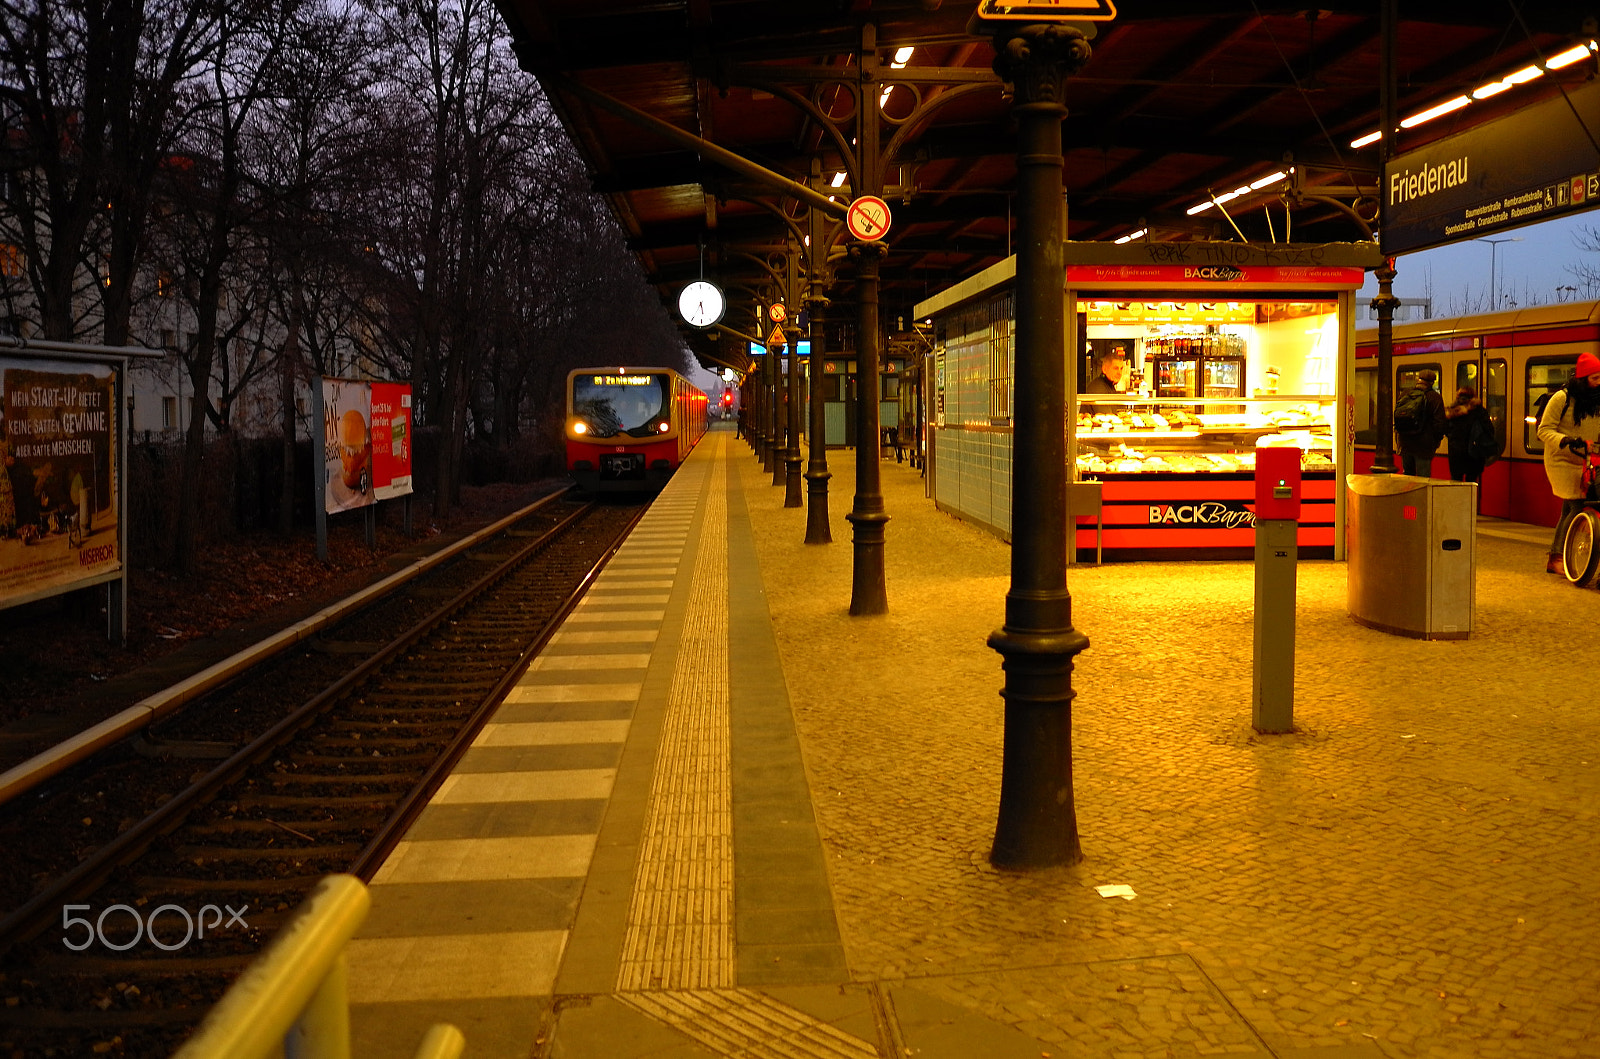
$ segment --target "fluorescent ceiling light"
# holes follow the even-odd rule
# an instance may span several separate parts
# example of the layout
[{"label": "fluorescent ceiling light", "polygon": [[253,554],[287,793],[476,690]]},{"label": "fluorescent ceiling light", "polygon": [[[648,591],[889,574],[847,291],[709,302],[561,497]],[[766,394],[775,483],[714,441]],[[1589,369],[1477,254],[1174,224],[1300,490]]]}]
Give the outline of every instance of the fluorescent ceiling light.
[{"label": "fluorescent ceiling light", "polygon": [[904,67],[908,63],[914,52],[914,47],[908,47],[899,48],[895,53],[893,61],[891,65],[896,68]]},{"label": "fluorescent ceiling light", "polygon": [[1459,96],[1402,120],[1400,124],[1404,128],[1411,128],[1434,118],[1454,111],[1469,104],[1471,100],[1466,95]]},{"label": "fluorescent ceiling light", "polygon": [[884,88],[884,89],[880,95],[879,102],[880,107],[884,106],[893,91],[894,86],[891,85]]},{"label": "fluorescent ceiling light", "polygon": [[1472,92],[1472,98],[1476,100],[1482,100],[1510,89],[1512,85],[1504,81],[1496,81],[1481,86]]},{"label": "fluorescent ceiling light", "polygon": [[1186,215],[1194,215],[1209,209],[1215,204],[1208,200],[1189,208],[1186,212]]},{"label": "fluorescent ceiling light", "polygon": [[1259,190],[1264,187],[1276,183],[1285,179],[1287,175],[1284,171],[1280,171],[1252,182],[1248,187],[1252,190]]},{"label": "fluorescent ceiling light", "polygon": [[1543,72],[1539,67],[1531,65],[1506,76],[1502,80],[1509,84],[1521,84],[1541,76]]},{"label": "fluorescent ceiling light", "polygon": [[830,186],[834,188],[839,188],[845,183],[846,175],[844,171],[839,171],[835,173]]},{"label": "fluorescent ceiling light", "polygon": [[1547,69],[1558,69],[1572,64],[1588,57],[1590,53],[1590,44],[1584,44],[1575,46],[1547,60],[1545,64]]},{"label": "fluorescent ceiling light", "polygon": [[1351,148],[1359,148],[1381,140],[1382,136],[1381,130],[1369,133],[1350,142]]}]

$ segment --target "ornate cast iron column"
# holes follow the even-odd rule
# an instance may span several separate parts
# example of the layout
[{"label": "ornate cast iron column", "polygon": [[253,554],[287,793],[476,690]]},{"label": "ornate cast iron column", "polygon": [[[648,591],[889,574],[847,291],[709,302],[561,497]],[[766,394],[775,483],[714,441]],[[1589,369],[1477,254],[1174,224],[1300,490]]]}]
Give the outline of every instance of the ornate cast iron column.
[{"label": "ornate cast iron column", "polygon": [[787,346],[787,445],[784,452],[785,509],[803,507],[800,440],[803,422],[801,405],[803,390],[800,373],[798,307],[801,298],[800,271],[800,246],[792,238],[786,247],[784,300],[787,311],[783,328]]},{"label": "ornate cast iron column", "polygon": [[1392,337],[1394,311],[1400,300],[1392,294],[1392,283],[1397,273],[1390,257],[1383,266],[1373,270],[1379,284],[1379,292],[1371,301],[1378,314],[1378,356],[1375,415],[1373,425],[1377,435],[1372,474],[1390,474],[1395,473],[1393,447],[1393,398]]},{"label": "ornate cast iron column", "polygon": [[787,427],[788,442],[784,457],[785,508],[798,508],[803,507],[800,440],[802,429],[802,389],[798,349],[800,333],[797,318],[790,315],[785,325],[785,333],[788,345],[787,361],[788,379]]},{"label": "ornate cast iron column", "polygon": [[856,347],[857,372],[855,469],[856,485],[853,510],[846,517],[853,527],[853,575],[850,614],[865,616],[888,612],[884,560],[885,527],[888,520],[881,492],[878,394],[881,338],[879,328],[879,264],[888,251],[881,243],[851,243],[849,253],[856,263],[856,288],[858,300]]},{"label": "ornate cast iron column", "polygon": [[784,370],[784,345],[768,346],[767,355],[771,361],[774,376],[773,441],[771,469],[773,486],[784,486],[786,475],[786,451],[785,432],[789,415],[788,410],[790,382]]},{"label": "ornate cast iron column", "polygon": [[777,355],[770,349],[766,349],[762,355],[763,373],[763,444],[762,449],[763,471],[772,473],[775,465],[775,454],[778,444],[780,432],[778,425],[778,400]]},{"label": "ornate cast iron column", "polygon": [[1016,329],[1011,586],[1006,598],[1005,623],[987,642],[1003,657],[1005,720],[1000,806],[991,862],[999,868],[1028,869],[1076,863],[1081,857],[1076,824],[1071,761],[1071,674],[1074,656],[1089,646],[1087,637],[1073,628],[1066,579],[1065,371],[1062,153],[1063,81],[1090,59],[1090,45],[1078,29],[1063,25],[1021,25],[996,33],[995,71],[1014,88],[1014,112],[1018,126]]},{"label": "ornate cast iron column", "polygon": [[[831,477],[826,458],[826,406],[825,323],[829,301],[826,296],[828,265],[827,217],[814,206],[808,213],[808,246],[806,308],[810,342],[808,407],[810,436],[809,455],[805,473],[808,496],[805,544],[826,544],[832,541],[829,519],[828,482]],[[819,188],[823,183],[820,160],[813,158],[811,168],[811,186]]]},{"label": "ornate cast iron column", "polygon": [[807,483],[807,513],[806,544],[826,544],[832,541],[829,520],[828,481],[831,477],[826,458],[825,316],[829,301],[821,294],[822,284],[812,281],[808,292],[807,313],[810,338],[809,365],[809,417],[810,433],[809,456],[804,476]]}]

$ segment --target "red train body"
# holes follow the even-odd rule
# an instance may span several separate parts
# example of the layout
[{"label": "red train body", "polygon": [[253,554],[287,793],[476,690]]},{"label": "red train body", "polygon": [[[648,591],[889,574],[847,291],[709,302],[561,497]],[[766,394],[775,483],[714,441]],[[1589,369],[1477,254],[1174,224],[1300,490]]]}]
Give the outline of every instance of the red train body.
[{"label": "red train body", "polygon": [[[1571,377],[1579,352],[1600,353],[1600,302],[1586,300],[1478,315],[1395,324],[1393,331],[1394,392],[1396,396],[1414,384],[1418,372],[1429,367],[1438,373],[1439,389],[1448,405],[1461,385],[1473,386],[1487,407],[1500,442],[1500,457],[1486,469],[1481,482],[1480,510],[1483,515],[1554,527],[1562,505],[1552,494],[1542,466],[1543,447],[1535,431],[1541,397],[1561,387]],[[1355,387],[1356,471],[1370,469],[1376,440],[1376,330],[1364,329],[1357,334]],[[1432,464],[1432,477],[1449,478],[1445,446],[1441,444]]]},{"label": "red train body", "polygon": [[598,367],[575,370],[568,375],[566,387],[566,467],[581,489],[590,492],[658,491],[685,460],[708,426],[707,396],[678,372],[663,368]]}]

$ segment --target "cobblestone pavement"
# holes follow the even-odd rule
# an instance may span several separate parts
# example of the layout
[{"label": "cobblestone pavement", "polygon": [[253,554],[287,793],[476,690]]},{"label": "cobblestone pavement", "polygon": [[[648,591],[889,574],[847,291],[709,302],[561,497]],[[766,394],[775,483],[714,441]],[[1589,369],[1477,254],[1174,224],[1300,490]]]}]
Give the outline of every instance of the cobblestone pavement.
[{"label": "cobblestone pavement", "polygon": [[[1469,640],[1428,642],[1372,631],[1347,617],[1344,564],[1305,561],[1298,570],[1296,734],[1260,737],[1250,727],[1253,571],[1250,563],[1144,563],[1070,568],[1074,624],[1091,639],[1074,672],[1074,784],[1083,862],[1039,873],[1001,873],[987,864],[998,796],[1002,735],[999,658],[983,641],[1002,621],[1011,550],[1002,542],[937,510],[908,464],[883,463],[889,615],[850,618],[852,453],[831,453],[833,545],[803,546],[805,510],[782,508],[783,492],[742,448],[737,459],[831,877],[850,972],[855,981],[898,981],[1015,1027],[1057,1055],[1114,1058],[1222,1055],[1444,1057],[1600,1057],[1600,843],[1600,704],[1593,677],[1600,595],[1543,573],[1544,547],[1512,529],[1479,531],[1476,622]],[[1097,884],[1131,885],[1133,900],[1099,897]]]}]

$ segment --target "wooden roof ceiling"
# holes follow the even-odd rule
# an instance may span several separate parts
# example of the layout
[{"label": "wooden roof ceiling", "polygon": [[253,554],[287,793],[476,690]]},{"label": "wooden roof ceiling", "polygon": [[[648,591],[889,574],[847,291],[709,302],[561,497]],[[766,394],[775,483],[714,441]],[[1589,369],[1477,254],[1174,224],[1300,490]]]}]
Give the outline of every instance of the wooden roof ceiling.
[{"label": "wooden roof ceiling", "polygon": [[[837,119],[846,138],[864,41],[896,88],[885,105],[884,144],[895,143],[883,177],[895,216],[882,273],[882,317],[892,325],[915,302],[1005,257],[1011,251],[1016,139],[989,39],[969,32],[973,0],[501,0],[521,63],[543,84],[649,277],[669,304],[682,285],[704,272],[729,289],[734,306],[771,286],[760,261],[783,244],[789,218],[805,211],[798,201],[599,106],[591,90],[802,182],[817,158],[826,177],[846,168],[821,116]],[[1064,174],[1070,240],[1110,240],[1147,228],[1151,239],[1237,238],[1217,208],[1190,217],[1188,207],[1294,164],[1303,186],[1353,205],[1357,189],[1378,186],[1379,148],[1348,145],[1378,125],[1381,35],[1375,0],[1325,9],[1205,0],[1122,1],[1115,21],[1099,24],[1091,61],[1068,82]],[[1586,5],[1556,3],[1488,4],[1399,0],[1397,113],[1402,117],[1588,39],[1596,26]],[[1365,235],[1345,209],[1305,199],[1287,213],[1276,182],[1227,204],[1230,217],[1251,240],[1354,241]],[[1594,75],[1595,63],[1586,60],[1400,134],[1400,152],[1522,106]],[[705,361],[721,360],[712,342],[697,334],[690,343]],[[850,269],[841,268],[834,301],[850,302]],[[895,51],[915,48],[905,69],[887,69]],[[920,102],[926,115],[910,125],[904,119]]]}]

